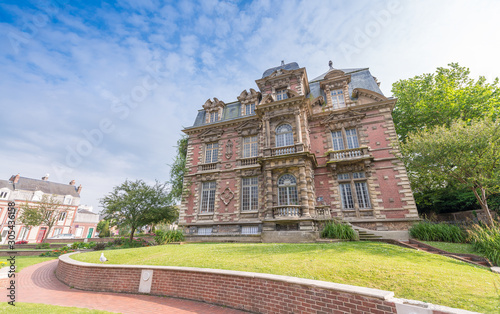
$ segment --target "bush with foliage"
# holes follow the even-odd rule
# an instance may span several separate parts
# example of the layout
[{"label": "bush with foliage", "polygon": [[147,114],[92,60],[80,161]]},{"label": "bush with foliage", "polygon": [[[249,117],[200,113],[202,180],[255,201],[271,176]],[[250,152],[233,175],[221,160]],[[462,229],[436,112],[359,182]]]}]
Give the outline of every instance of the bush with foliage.
[{"label": "bush with foliage", "polygon": [[325,224],[324,228],[320,234],[322,238],[339,239],[350,240],[354,241],[359,240],[358,235],[354,229],[349,225],[336,220],[331,220]]},{"label": "bush with foliage", "polygon": [[93,247],[94,251],[101,250],[105,250],[108,245],[108,244],[104,242],[99,242],[101,243],[98,243]]},{"label": "bush with foliage", "polygon": [[457,243],[467,243],[467,235],[466,231],[459,226],[445,223],[435,223],[428,221],[422,221],[415,224],[410,228],[409,232],[411,237],[423,241],[437,241]]},{"label": "bush with foliage", "polygon": [[38,256],[43,257],[58,257],[61,255],[68,253],[74,252],[76,251],[67,246],[51,251],[43,253]]},{"label": "bush with foliage", "polygon": [[40,243],[36,245],[35,249],[49,249],[50,247],[50,243]]},{"label": "bush with foliage", "polygon": [[496,265],[500,265],[500,223],[496,222],[492,225],[478,224],[473,225],[468,231],[471,242],[475,250],[479,252],[484,254],[490,261]]},{"label": "bush with foliage", "polygon": [[[16,245],[24,244],[28,244],[28,241],[24,240],[20,241],[15,242]],[[1,242],[1,237],[0,240]]]},{"label": "bush with foliage", "polygon": [[156,244],[160,245],[169,243],[174,242],[180,242],[184,240],[184,235],[182,231],[180,230],[170,230],[166,231],[156,230],[154,239]]},{"label": "bush with foliage", "polygon": [[91,249],[95,247],[97,243],[93,241],[87,243],[83,242],[74,242],[71,246],[72,249]]}]

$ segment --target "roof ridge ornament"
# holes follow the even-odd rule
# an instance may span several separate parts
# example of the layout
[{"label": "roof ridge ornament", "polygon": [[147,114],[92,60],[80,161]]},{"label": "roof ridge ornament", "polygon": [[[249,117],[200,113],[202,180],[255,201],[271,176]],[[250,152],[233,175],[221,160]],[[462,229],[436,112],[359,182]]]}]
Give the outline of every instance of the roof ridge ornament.
[{"label": "roof ridge ornament", "polygon": [[330,69],[333,69],[333,62],[330,60],[328,64]]}]

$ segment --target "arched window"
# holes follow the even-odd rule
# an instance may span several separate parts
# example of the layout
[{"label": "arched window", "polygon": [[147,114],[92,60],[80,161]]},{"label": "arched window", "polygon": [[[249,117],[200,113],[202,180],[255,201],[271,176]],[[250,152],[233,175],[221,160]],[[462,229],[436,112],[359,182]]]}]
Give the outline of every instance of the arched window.
[{"label": "arched window", "polygon": [[288,124],[282,124],[276,128],[276,147],[280,147],[289,146],[294,144],[293,139],[293,135],[292,126]]},{"label": "arched window", "polygon": [[293,175],[289,174],[285,174],[278,179],[278,196],[279,206],[286,205],[298,205],[298,199],[296,183],[296,179]]}]

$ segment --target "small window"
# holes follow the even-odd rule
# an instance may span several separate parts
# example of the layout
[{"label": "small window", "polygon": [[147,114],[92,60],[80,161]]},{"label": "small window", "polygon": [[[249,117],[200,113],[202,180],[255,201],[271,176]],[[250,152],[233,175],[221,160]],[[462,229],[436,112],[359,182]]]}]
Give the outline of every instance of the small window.
[{"label": "small window", "polygon": [[215,198],[216,182],[214,181],[210,181],[208,182],[204,182],[202,183],[201,204],[200,212],[205,213],[207,213],[214,212]]},{"label": "small window", "polygon": [[255,113],[255,103],[250,103],[252,104],[247,104],[245,108],[245,115],[254,115]]},{"label": "small window", "polygon": [[292,126],[288,124],[284,124],[279,126],[276,128],[276,147],[279,147],[290,146],[294,144]]},{"label": "small window", "polygon": [[217,122],[219,120],[218,113],[217,111],[212,111],[214,112],[210,112],[209,117],[209,121],[210,123]]},{"label": "small window", "polygon": [[335,90],[330,92],[332,101],[332,105],[334,109],[337,109],[346,107],[345,102],[344,95],[342,90]]},{"label": "small window", "polygon": [[44,192],[39,191],[35,191],[32,198],[32,201],[41,201],[43,193]]},{"label": "small window", "polygon": [[66,195],[64,199],[64,205],[71,205],[72,203],[72,197],[70,195]]},{"label": "small window", "polygon": [[199,227],[198,230],[198,235],[211,235],[212,233],[212,227]]},{"label": "small window", "polygon": [[0,199],[7,199],[8,193],[9,192],[3,191],[1,192],[0,193]]},{"label": "small window", "polygon": [[218,158],[218,143],[211,143],[206,145],[205,158],[205,163],[213,163],[217,162]]},{"label": "small window", "polygon": [[61,212],[59,216],[59,221],[62,221],[60,222],[64,221],[67,215],[67,212]]},{"label": "small window", "polygon": [[243,138],[243,158],[257,157],[258,153],[258,137],[256,136],[249,136]]},{"label": "small window", "polygon": [[58,228],[54,229],[54,232],[53,236],[56,236],[62,233],[62,229],[61,228]]},{"label": "small window", "polygon": [[276,91],[276,99],[277,101],[281,100],[286,99],[288,98],[287,91],[287,89],[279,89],[277,90]]},{"label": "small window", "polygon": [[242,226],[241,234],[258,234],[258,226]]}]

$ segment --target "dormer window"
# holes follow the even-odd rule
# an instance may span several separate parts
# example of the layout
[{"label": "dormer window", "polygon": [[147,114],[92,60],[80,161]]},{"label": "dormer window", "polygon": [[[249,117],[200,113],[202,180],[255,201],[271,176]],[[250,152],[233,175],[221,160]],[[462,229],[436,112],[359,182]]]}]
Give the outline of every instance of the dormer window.
[{"label": "dormer window", "polygon": [[334,90],[330,92],[331,96],[333,109],[337,109],[346,107],[345,100],[343,92],[343,90]]},{"label": "dormer window", "polygon": [[43,193],[44,192],[39,191],[35,191],[32,198],[32,201],[41,201]]},{"label": "dormer window", "polygon": [[247,104],[245,108],[245,115],[251,115],[255,114],[255,103],[249,103],[251,104]]},{"label": "dormer window", "polygon": [[210,112],[209,117],[209,123],[217,122],[219,120],[218,113],[217,111],[212,111],[214,112]]},{"label": "dormer window", "polygon": [[0,199],[7,199],[8,196],[8,192],[4,191],[3,191],[1,192],[0,193]]},{"label": "dormer window", "polygon": [[283,100],[283,99],[287,99],[288,97],[287,93],[287,89],[285,88],[281,89],[276,90],[276,101]]},{"label": "dormer window", "polygon": [[67,205],[71,205],[72,201],[72,196],[68,195],[66,195],[64,199],[64,204]]}]

